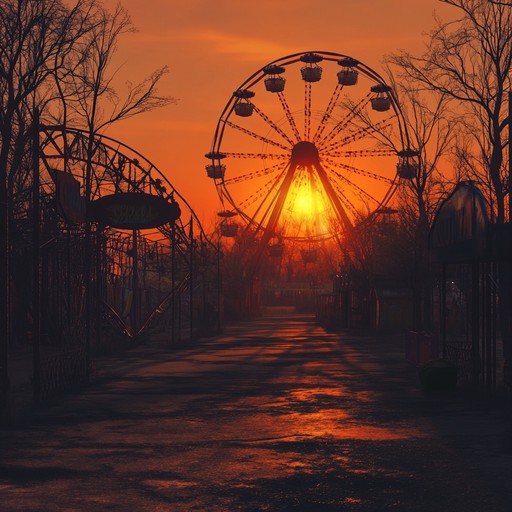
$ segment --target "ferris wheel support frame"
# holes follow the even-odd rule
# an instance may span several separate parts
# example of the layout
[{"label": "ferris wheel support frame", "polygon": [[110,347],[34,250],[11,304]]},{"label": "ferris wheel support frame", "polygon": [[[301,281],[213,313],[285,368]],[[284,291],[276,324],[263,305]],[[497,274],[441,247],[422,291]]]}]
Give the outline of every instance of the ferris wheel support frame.
[{"label": "ferris wheel support frame", "polygon": [[[263,234],[261,238],[258,242],[257,248],[251,260],[252,271],[256,271],[262,256],[271,238],[275,236],[276,228],[282,213],[283,208],[297,169],[299,163],[307,163],[313,167],[317,173],[319,177],[341,225],[343,225],[348,234],[347,240],[347,244],[354,253],[357,261],[364,269],[366,258],[360,246],[357,241],[357,236],[356,232],[327,176],[327,173],[320,163],[317,152],[311,151],[311,147],[305,146],[310,143],[305,142],[297,144],[292,153],[292,157],[287,171],[282,183],[270,217],[266,224],[262,228]],[[297,150],[302,147],[307,149]],[[249,224],[246,228],[246,230],[250,228]]]}]

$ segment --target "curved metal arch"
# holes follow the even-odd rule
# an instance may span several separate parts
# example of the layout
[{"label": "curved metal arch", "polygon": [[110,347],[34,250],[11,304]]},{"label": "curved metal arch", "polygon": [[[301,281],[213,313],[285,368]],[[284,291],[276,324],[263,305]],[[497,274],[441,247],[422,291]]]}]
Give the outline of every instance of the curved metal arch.
[{"label": "curved metal arch", "polygon": [[[135,149],[115,139],[102,134],[94,134],[92,161],[93,167],[92,180],[96,180],[96,186],[92,188],[92,197],[100,197],[105,193],[136,191],[149,193],[168,199],[174,200],[179,197],[180,204],[185,206],[188,210],[185,223],[182,216],[178,221],[184,231],[191,219],[198,228],[204,239],[213,245],[206,235],[199,219],[190,205],[183,196],[172,184],[166,176],[148,159]],[[40,125],[40,137],[41,159],[51,179],[52,170],[59,170],[71,173],[80,183],[81,187],[85,187],[85,165],[89,157],[86,152],[90,134],[85,130],[65,127],[61,125]],[[168,236],[168,229],[164,227],[158,229]],[[97,172],[100,168],[102,173]]]}]

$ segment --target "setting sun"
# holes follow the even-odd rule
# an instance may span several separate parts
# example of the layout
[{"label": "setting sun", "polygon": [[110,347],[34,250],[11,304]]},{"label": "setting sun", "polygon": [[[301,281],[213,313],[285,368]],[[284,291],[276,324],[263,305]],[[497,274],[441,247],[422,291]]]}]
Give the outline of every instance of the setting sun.
[{"label": "setting sun", "polygon": [[306,186],[302,186],[298,191],[296,199],[294,205],[294,211],[302,216],[307,216],[311,217],[315,215],[318,211],[316,207],[316,198],[312,190]]}]

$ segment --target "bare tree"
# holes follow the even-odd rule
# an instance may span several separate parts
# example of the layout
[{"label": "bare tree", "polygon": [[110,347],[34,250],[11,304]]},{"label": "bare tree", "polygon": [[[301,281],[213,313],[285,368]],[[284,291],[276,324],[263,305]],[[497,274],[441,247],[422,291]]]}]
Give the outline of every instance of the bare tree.
[{"label": "bare tree", "polygon": [[[27,130],[30,126],[32,111],[36,105],[40,108],[54,72],[59,56],[67,54],[87,30],[85,21],[94,5],[94,0],[78,0],[72,8],[65,7],[61,0],[45,0],[38,2],[23,0],[2,0],[0,4],[0,94],[1,107],[0,112],[0,171],[10,180],[11,186],[21,169],[19,164],[26,149]],[[9,189],[10,195],[15,191]]]},{"label": "bare tree", "polygon": [[[398,183],[398,193],[395,199],[399,221],[393,232],[386,235],[395,237],[391,245],[395,252],[393,259],[401,262],[398,266],[400,278],[405,279],[409,268],[409,281],[415,282],[415,323],[418,328],[430,328],[429,287],[429,266],[427,250],[427,237],[433,217],[448,178],[439,169],[451,149],[457,128],[450,115],[449,106],[449,97],[443,93],[424,93],[421,83],[413,81],[399,66],[392,66],[393,61],[392,57],[387,67],[388,81],[392,88],[394,97],[407,132],[406,145],[416,155],[404,163],[410,166],[411,174],[408,179],[402,178]],[[383,128],[374,124],[364,112],[358,111],[356,105],[349,105],[362,129],[374,138],[379,146],[400,152],[403,147],[397,147],[396,140],[389,128]],[[377,219],[374,228],[378,233],[382,219]],[[408,261],[402,259],[403,255],[409,255]],[[383,219],[389,215],[383,210]],[[371,243],[367,241],[365,246],[370,247]]]},{"label": "bare tree", "polygon": [[457,132],[457,127],[450,117],[449,102],[446,94],[430,95],[422,93],[415,84],[400,76],[400,70],[397,70],[396,79],[390,72],[390,79],[401,109],[408,132],[411,146],[416,152],[416,173],[410,180],[401,180],[400,185],[400,196],[402,208],[410,210],[410,215],[416,220],[411,225],[416,226],[418,233],[418,239],[424,239],[429,228],[436,208],[441,198],[445,183],[450,180],[449,173],[439,171],[451,149]]},{"label": "bare tree", "polygon": [[74,48],[75,52],[69,55],[66,73],[56,76],[56,80],[60,85],[61,101],[72,114],[72,121],[80,126],[86,127],[91,134],[99,133],[110,125],[122,119],[126,119],[145,112],[168,105],[177,101],[169,96],[159,95],[157,87],[161,79],[169,71],[166,66],[156,70],[148,77],[137,83],[127,82],[125,94],[121,96],[114,85],[119,69],[112,69],[113,61],[121,35],[135,31],[127,11],[120,4],[111,12],[99,6],[89,21],[91,29]]},{"label": "bare tree", "polygon": [[52,65],[57,55],[73,45],[82,34],[83,22],[88,6],[93,5],[93,0],[77,0],[72,7],[68,7],[60,0],[41,0],[36,2],[27,0],[0,0],[0,7],[0,354],[1,380],[0,387],[7,384],[7,349],[9,337],[9,289],[10,217],[13,210],[12,203],[17,187],[26,181],[25,161],[27,156],[27,144],[30,137],[31,121],[31,114],[38,101],[38,91],[42,91],[52,72]]},{"label": "bare tree", "polygon": [[476,169],[481,181],[491,183],[496,222],[503,223],[506,217],[505,200],[508,190],[504,165],[509,121],[507,108],[506,91],[510,89],[510,75],[512,63],[512,11],[503,5],[494,4],[486,0],[440,0],[455,8],[460,14],[459,18],[450,22],[444,22],[436,17],[436,28],[430,32],[425,53],[417,58],[404,50],[389,59],[401,68],[408,77],[421,84],[425,89],[443,94],[457,102],[457,115],[466,129],[465,136],[472,138],[471,153],[473,158],[467,158],[474,168],[474,164],[483,165],[482,169]]},{"label": "bare tree", "polygon": [[449,120],[448,100],[445,94],[426,95],[417,90],[412,83],[405,81],[398,83],[394,80],[394,87],[404,116],[412,146],[417,152],[417,167],[415,175],[409,180],[402,180],[399,185],[399,210],[401,235],[408,243],[413,252],[411,260],[415,287],[415,323],[418,328],[431,329],[431,310],[430,306],[431,286],[430,269],[427,242],[429,230],[436,210],[442,197],[446,183],[449,179],[446,173],[441,172],[441,167],[451,148],[455,135],[455,126]]},{"label": "bare tree", "polygon": [[[454,21],[444,22],[436,17],[436,28],[429,33],[425,52],[419,57],[403,51],[393,56],[390,60],[399,66],[407,77],[420,84],[425,90],[446,95],[453,100],[465,142],[458,147],[458,158],[459,170],[476,177],[487,193],[492,216],[496,224],[504,224],[507,219],[506,205],[508,196],[508,221],[511,222],[512,207],[510,186],[511,176],[506,164],[511,149],[508,145],[511,119],[508,108],[507,95],[511,89],[512,53],[512,10],[508,3],[485,0],[439,0],[453,7],[458,16]],[[510,373],[508,378],[512,381],[512,322],[510,312],[512,305],[512,267],[509,261],[500,261],[499,298],[500,318],[506,369]]]},{"label": "bare tree", "polygon": [[[92,141],[96,133],[115,122],[170,103],[171,99],[157,94],[157,84],[168,69],[157,70],[148,78],[135,85],[128,84],[126,94],[121,100],[112,84],[117,73],[111,71],[112,59],[120,36],[133,29],[128,14],[119,6],[110,14],[95,0],[76,0],[72,3],[62,0],[0,0],[0,390],[7,386],[7,352],[9,341],[9,262],[11,248],[10,223],[14,214],[13,199],[30,190],[30,153],[32,118],[35,108],[42,112],[43,119],[52,119],[64,124],[72,122],[88,130],[90,137],[89,156],[93,153]],[[90,180],[86,180],[86,195],[90,198]]]}]

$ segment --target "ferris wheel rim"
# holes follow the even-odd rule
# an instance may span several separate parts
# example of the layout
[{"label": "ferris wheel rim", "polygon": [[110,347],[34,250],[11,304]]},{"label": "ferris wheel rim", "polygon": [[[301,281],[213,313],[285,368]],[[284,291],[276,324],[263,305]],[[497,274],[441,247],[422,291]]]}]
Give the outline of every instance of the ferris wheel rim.
[{"label": "ferris wheel rim", "polygon": [[[334,52],[312,50],[294,53],[274,60],[263,66],[255,72],[239,86],[236,90],[240,90],[247,89],[263,79],[268,74],[265,70],[272,66],[285,66],[299,61],[301,56],[307,54],[312,53],[324,56],[326,60],[337,61],[341,59],[350,59],[357,63],[355,67],[380,84],[387,84],[383,77],[374,70],[362,62],[348,55]],[[406,124],[400,109],[398,101],[392,89],[389,93],[395,112],[400,122],[400,129],[401,135],[405,140],[405,147],[409,148],[410,142]],[[221,124],[221,121],[229,107],[232,111],[235,96],[232,96],[221,113],[215,130],[214,137],[211,149],[211,153],[219,152],[219,148],[215,144]]]},{"label": "ferris wheel rim", "polygon": [[[400,152],[410,147],[410,142],[406,123],[398,101],[393,91],[386,83],[380,74],[362,62],[342,53],[321,51],[303,51],[278,58],[266,64],[255,72],[238,87],[236,91],[247,91],[269,76],[269,70],[276,69],[286,70],[288,66],[301,62],[308,62],[301,59],[306,55],[317,55],[320,59],[313,59],[317,62],[324,60],[334,62],[348,62],[368,79],[377,85],[379,90],[385,88],[390,101],[394,117],[397,121],[400,142]],[[232,116],[237,101],[246,94],[232,94],[223,110],[216,126],[210,153],[212,156],[220,155],[224,157],[222,144],[225,131],[228,125],[226,121]],[[247,214],[232,196],[227,185],[227,178],[223,175],[214,179],[218,194],[222,201],[227,200],[248,226],[258,228],[262,226],[255,218]],[[388,204],[397,189],[398,175],[394,174],[387,190],[367,217],[360,225],[366,224],[373,221],[375,214],[379,209]],[[220,163],[220,159],[212,158],[212,162]],[[328,238],[335,237],[337,233],[331,233]],[[284,239],[296,237],[283,237]],[[398,155],[399,151],[394,154]]]}]

